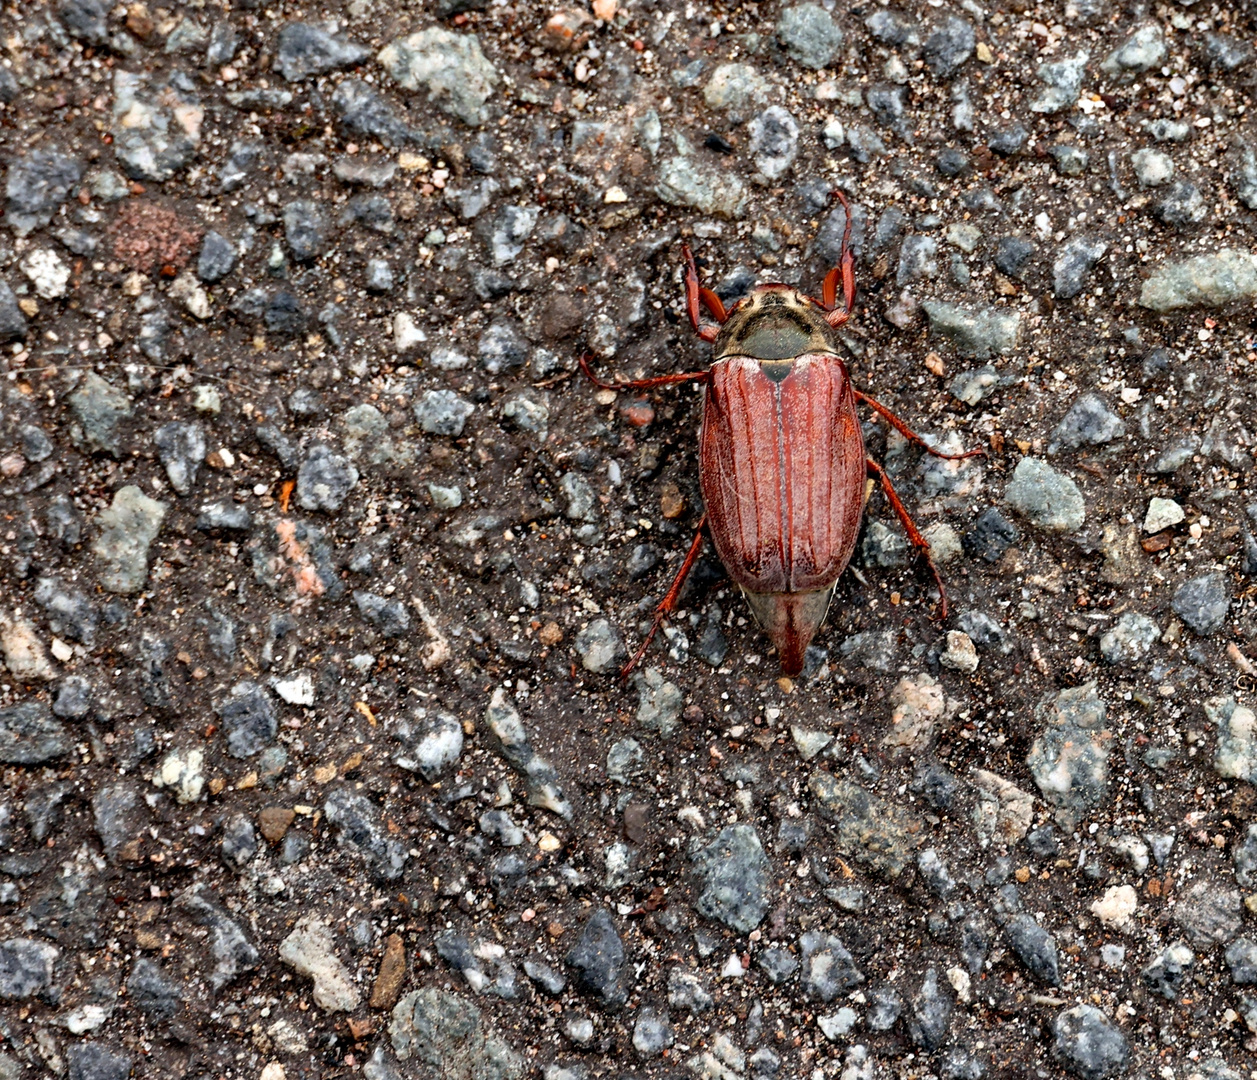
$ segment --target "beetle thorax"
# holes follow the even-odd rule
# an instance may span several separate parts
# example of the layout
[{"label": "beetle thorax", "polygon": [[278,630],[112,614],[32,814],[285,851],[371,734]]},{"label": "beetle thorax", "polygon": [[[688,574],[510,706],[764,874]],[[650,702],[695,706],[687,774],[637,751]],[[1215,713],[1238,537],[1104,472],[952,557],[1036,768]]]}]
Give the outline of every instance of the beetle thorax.
[{"label": "beetle thorax", "polygon": [[759,286],[734,308],[715,339],[713,353],[714,360],[735,356],[746,356],[763,361],[787,361],[808,353],[837,353],[832,330],[816,303],[791,288],[781,285]]}]

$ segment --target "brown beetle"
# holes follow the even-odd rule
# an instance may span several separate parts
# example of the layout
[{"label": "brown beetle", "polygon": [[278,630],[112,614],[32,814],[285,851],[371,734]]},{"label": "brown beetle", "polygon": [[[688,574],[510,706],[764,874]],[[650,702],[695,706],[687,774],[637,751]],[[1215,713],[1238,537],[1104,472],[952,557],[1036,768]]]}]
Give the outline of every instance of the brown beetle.
[{"label": "brown beetle", "polygon": [[[701,488],[706,508],[684,562],[656,611],[650,633],[621,673],[625,677],[639,661],[665,617],[676,607],[681,588],[701,549],[704,524],[726,570],[744,594],[757,620],[780,652],[782,672],[793,677],[801,672],[806,649],[824,620],[838,580],[851,558],[860,529],[868,472],[878,479],[910,540],[926,560],[940,591],[940,618],[947,617],[947,597],[927,542],[913,523],[882,467],[866,455],[855,402],[865,402],[912,442],[938,457],[956,460],[983,453],[943,454],[933,449],[885,407],[853,387],[834,331],[850,319],[855,299],[854,260],[850,247],[851,213],[845,197],[835,191],[847,214],[839,264],[825,276],[819,301],[783,284],[760,284],[728,312],[716,294],[700,285],[693,255],[685,246],[687,307],[690,322],[701,339],[713,343],[713,361],[708,370],[619,383],[604,383],[592,373],[585,355],[580,366],[596,385],[615,390],[637,390],[696,381],[706,386],[699,450]],[[702,324],[699,309],[705,307],[718,325]],[[840,283],[844,304],[836,305]]]}]

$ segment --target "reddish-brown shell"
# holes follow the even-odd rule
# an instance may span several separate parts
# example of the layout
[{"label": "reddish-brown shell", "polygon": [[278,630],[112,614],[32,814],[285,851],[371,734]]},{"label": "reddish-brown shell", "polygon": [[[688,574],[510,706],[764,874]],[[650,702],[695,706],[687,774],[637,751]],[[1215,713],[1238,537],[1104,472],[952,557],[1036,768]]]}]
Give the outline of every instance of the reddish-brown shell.
[{"label": "reddish-brown shell", "polygon": [[863,441],[848,373],[840,357],[827,353],[808,353],[794,358],[784,379],[771,379],[757,359],[739,355],[719,360],[711,367],[700,444],[700,477],[712,541],[731,578],[747,593],[753,609],[781,653],[783,671],[798,674],[805,650],[823,620],[830,593],[853,553],[862,516],[866,467]]}]

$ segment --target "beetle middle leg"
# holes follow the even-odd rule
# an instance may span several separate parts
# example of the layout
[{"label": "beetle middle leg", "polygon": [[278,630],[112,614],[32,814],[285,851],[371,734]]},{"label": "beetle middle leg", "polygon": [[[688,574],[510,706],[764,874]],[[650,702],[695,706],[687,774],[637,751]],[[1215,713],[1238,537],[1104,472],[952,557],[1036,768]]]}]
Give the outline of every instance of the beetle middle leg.
[{"label": "beetle middle leg", "polygon": [[656,607],[651,627],[644,640],[632,657],[620,672],[621,682],[625,681],[642,658],[665,618],[675,610],[683,585],[699,555],[703,542],[703,531],[707,516],[705,512],[699,521],[694,538],[683,562],[676,575],[668,592],[663,599]]},{"label": "beetle middle leg", "polygon": [[590,353],[583,353],[579,360],[580,367],[588,379],[601,388],[617,391],[624,390],[642,390],[667,385],[674,385],[689,382],[704,382],[708,380],[710,372],[706,370],[695,372],[673,374],[643,379],[618,382],[606,382],[596,376],[589,364]]},{"label": "beetle middle leg", "polygon": [[933,456],[948,460],[961,460],[976,456],[986,456],[986,451],[981,448],[958,454],[948,454],[933,448],[926,440],[911,429],[908,425],[889,409],[868,395],[853,388],[854,396],[879,414],[910,442],[926,451]]},{"label": "beetle middle leg", "polygon": [[909,539],[925,560],[936,583],[940,594],[940,606],[939,619],[946,619],[948,614],[948,602],[943,581],[936,565],[933,560],[929,543],[918,529],[898,495],[883,467],[867,456],[867,468],[879,481],[890,503]]}]

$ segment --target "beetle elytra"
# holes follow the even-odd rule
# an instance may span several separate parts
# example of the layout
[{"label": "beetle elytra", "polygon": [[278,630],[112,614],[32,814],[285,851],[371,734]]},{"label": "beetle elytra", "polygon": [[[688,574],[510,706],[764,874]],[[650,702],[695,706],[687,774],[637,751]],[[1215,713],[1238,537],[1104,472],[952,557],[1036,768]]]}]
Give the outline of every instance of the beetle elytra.
[{"label": "beetle elytra", "polygon": [[[585,355],[580,366],[595,384],[612,390],[639,390],[694,381],[706,387],[699,447],[700,481],[705,510],[686,556],[666,596],[656,608],[650,633],[620,674],[625,678],[639,661],[664,619],[675,609],[684,581],[701,551],[704,526],[726,570],[743,593],[755,617],[779,651],[783,674],[794,677],[802,671],[806,650],[824,620],[838,580],[852,556],[860,528],[869,473],[878,480],[910,540],[927,563],[940,593],[939,616],[947,617],[946,593],[927,541],[918,530],[881,466],[866,455],[856,405],[859,401],[876,411],[907,439],[935,456],[955,461],[983,453],[945,454],[933,449],[891,411],[853,386],[835,333],[852,315],[855,298],[854,258],[850,248],[851,212],[844,195],[834,192],[848,213],[839,262],[824,278],[820,301],[782,284],[761,284],[727,311],[718,296],[700,285],[695,261],[688,245],[684,249],[688,320],[701,339],[713,344],[712,364],[706,370],[611,384],[596,378]],[[701,321],[704,307],[715,323]]]}]

